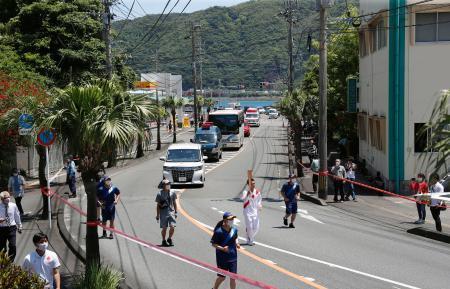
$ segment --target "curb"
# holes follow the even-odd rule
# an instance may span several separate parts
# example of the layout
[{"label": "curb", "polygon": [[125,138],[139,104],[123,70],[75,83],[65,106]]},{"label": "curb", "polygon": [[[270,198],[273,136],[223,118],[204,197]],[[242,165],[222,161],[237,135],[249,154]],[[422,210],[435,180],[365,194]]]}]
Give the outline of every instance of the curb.
[{"label": "curb", "polygon": [[327,206],[328,204],[323,200],[317,197],[311,193],[305,192],[301,192],[300,195],[301,198],[307,201],[309,201],[318,205],[323,206]]},{"label": "curb", "polygon": [[415,228],[407,230],[408,233],[412,234],[431,239],[449,244],[450,244],[450,234],[448,234],[436,231],[436,230],[423,227],[417,227],[419,228]]},{"label": "curb", "polygon": [[77,258],[85,264],[86,262],[86,253],[81,247],[78,242],[75,241],[72,237],[65,224],[64,217],[64,211],[66,204],[60,201],[60,205],[58,209],[57,222],[57,224],[60,234],[64,241],[72,252],[74,253]]}]

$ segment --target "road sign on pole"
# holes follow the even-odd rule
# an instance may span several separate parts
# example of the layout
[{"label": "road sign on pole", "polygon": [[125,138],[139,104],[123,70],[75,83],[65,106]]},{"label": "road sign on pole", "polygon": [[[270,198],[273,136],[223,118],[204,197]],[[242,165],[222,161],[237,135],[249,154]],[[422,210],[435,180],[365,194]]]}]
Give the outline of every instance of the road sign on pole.
[{"label": "road sign on pole", "polygon": [[19,135],[30,135],[34,123],[34,119],[32,115],[28,114],[21,114],[18,121],[19,125]]},{"label": "road sign on pole", "polygon": [[46,150],[47,176],[47,190],[48,198],[49,222],[49,227],[51,230],[52,226],[51,221],[52,214],[50,198],[50,170],[49,165],[50,167],[49,156],[49,146],[51,146],[54,142],[56,138],[56,134],[54,130],[52,129],[41,129],[37,137],[37,141],[40,145],[45,146]]},{"label": "road sign on pole", "polygon": [[53,144],[56,138],[56,134],[54,130],[52,129],[41,129],[39,133],[38,132],[37,140],[38,144],[47,147]]}]

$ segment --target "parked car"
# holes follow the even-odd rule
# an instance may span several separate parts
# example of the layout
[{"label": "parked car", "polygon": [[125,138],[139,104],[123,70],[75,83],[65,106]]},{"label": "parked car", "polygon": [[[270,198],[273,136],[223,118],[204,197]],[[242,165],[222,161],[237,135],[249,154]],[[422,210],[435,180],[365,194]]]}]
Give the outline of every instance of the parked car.
[{"label": "parked car", "polygon": [[202,155],[201,149],[201,145],[192,143],[180,143],[178,144],[172,144],[168,149],[165,157],[161,157],[160,160],[164,161],[163,170],[163,178],[168,180],[173,184],[197,184],[203,186],[205,179],[205,172],[204,161],[208,158]]},{"label": "parked car", "polygon": [[250,126],[249,126],[247,121],[245,119],[244,124],[244,137],[249,137],[250,135]]},{"label": "parked car", "polygon": [[223,148],[222,135],[220,129],[216,126],[215,126],[210,122],[205,122],[200,129],[198,129],[195,135],[195,138],[190,141],[201,145],[203,155],[208,157],[208,159],[214,159],[218,161],[222,158],[222,152]]}]

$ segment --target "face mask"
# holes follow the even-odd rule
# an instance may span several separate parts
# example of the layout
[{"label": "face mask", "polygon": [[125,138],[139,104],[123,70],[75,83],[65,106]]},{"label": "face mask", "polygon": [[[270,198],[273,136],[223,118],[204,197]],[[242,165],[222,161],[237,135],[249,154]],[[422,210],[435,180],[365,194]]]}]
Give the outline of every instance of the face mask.
[{"label": "face mask", "polygon": [[10,201],[10,197],[5,198],[3,199],[3,203],[8,204]]},{"label": "face mask", "polygon": [[43,251],[47,250],[48,246],[48,242],[43,242],[45,243],[40,243],[36,245],[36,248],[42,251]]}]

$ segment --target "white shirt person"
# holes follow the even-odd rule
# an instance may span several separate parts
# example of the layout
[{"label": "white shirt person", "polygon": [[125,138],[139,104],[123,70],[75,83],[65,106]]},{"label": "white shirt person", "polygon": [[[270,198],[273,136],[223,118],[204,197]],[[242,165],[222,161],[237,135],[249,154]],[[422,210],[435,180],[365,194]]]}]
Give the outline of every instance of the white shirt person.
[{"label": "white shirt person", "polygon": [[60,273],[59,272],[60,262],[55,252],[48,250],[48,237],[42,233],[38,233],[33,236],[33,242],[36,248],[36,250],[27,255],[24,260],[22,267],[23,269],[31,274],[35,274],[46,283],[45,289],[61,289]]},{"label": "white shirt person", "polygon": [[243,191],[241,198],[243,201],[243,212],[246,226],[247,240],[247,244],[251,246],[254,245],[254,240],[256,235],[259,230],[260,225],[259,218],[259,212],[262,208],[262,199],[261,192],[255,188],[255,182],[252,178],[248,190]]}]

